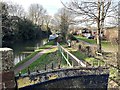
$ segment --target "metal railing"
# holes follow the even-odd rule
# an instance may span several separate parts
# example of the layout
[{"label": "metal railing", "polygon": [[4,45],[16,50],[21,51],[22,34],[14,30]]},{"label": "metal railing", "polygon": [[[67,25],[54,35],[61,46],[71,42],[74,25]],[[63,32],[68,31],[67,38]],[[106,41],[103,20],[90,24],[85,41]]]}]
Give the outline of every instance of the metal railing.
[{"label": "metal railing", "polygon": [[[58,43],[57,42],[58,49],[60,52],[62,56],[62,58],[64,58],[67,63],[68,64],[70,68],[62,68],[64,69],[60,68],[54,69],[54,66],[52,62],[51,69],[48,70],[47,67],[47,65],[45,65],[45,70],[38,70],[35,72],[29,74],[18,76],[16,78],[18,84],[20,85],[17,86],[24,87],[24,86],[23,84],[23,86],[19,84],[22,79],[22,83],[26,83],[25,85],[28,86],[28,85],[32,85],[39,82],[39,83],[42,82],[48,81],[53,79],[57,79],[67,77],[71,77],[83,75],[93,75],[93,74],[97,75],[104,74],[108,74],[109,72],[108,68],[106,67],[100,67],[100,63],[98,61],[99,66],[98,64],[98,67],[88,67],[85,61],[80,60],[72,54]],[[73,67],[74,65],[74,63],[76,63],[75,67]]]},{"label": "metal railing", "polygon": [[[73,67],[75,61],[76,62],[77,62],[78,67],[79,65],[83,67],[86,67],[86,63],[81,60],[80,60],[76,57],[63,47],[57,42],[58,49],[60,52],[62,56],[62,58],[64,58],[69,66],[72,67]],[[71,59],[72,61],[72,65],[69,60]],[[66,56],[65,54],[66,52]]]}]

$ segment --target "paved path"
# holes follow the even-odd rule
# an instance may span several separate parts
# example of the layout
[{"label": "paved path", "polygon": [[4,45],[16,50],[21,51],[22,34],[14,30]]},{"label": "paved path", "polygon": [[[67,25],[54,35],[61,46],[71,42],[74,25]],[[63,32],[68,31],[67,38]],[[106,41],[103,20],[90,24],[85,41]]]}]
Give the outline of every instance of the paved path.
[{"label": "paved path", "polygon": [[26,62],[19,66],[14,70],[15,74],[19,72],[21,72],[19,71],[27,67],[35,61],[42,55],[46,53],[50,50],[58,46],[52,46],[51,48],[47,49],[45,49],[37,54],[32,58]]}]

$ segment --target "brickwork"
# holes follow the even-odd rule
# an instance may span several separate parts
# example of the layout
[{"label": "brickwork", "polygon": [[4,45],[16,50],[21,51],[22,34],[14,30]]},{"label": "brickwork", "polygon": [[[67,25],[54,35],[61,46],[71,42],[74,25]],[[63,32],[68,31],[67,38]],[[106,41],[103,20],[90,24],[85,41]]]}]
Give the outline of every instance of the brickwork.
[{"label": "brickwork", "polygon": [[2,71],[10,71],[11,69],[11,72],[14,65],[14,63],[13,59],[14,61],[13,56],[13,50],[9,48],[0,48],[0,52],[2,56],[2,61],[1,59],[2,63]]},{"label": "brickwork", "polygon": [[6,89],[15,90],[16,86],[14,73],[13,69],[14,65],[13,52],[13,50],[9,48],[0,48],[0,52],[1,56],[0,62],[3,64],[1,64],[0,79],[1,79],[0,86],[0,90],[2,89],[2,90]]}]

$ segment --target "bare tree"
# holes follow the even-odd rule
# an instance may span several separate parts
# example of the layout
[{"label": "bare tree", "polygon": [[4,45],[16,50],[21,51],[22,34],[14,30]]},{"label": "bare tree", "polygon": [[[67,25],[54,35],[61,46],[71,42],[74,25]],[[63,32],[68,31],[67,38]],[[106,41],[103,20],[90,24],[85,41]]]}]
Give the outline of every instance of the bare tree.
[{"label": "bare tree", "polygon": [[51,21],[51,25],[50,26],[53,33],[58,32],[56,31],[60,32],[60,17],[57,12],[54,16],[55,17],[52,17]]},{"label": "bare tree", "polygon": [[49,25],[51,21],[52,17],[49,15],[45,15],[44,18],[44,23],[48,32],[49,29]]},{"label": "bare tree", "polygon": [[97,38],[98,52],[102,52],[101,45],[101,31],[103,30],[104,24],[105,19],[110,11],[109,9],[111,4],[111,0],[106,0],[108,1],[102,0],[98,0],[96,3],[95,1],[87,2],[89,1],[85,2],[81,2],[83,1],[79,2],[78,0],[74,0],[72,1],[67,5],[63,4],[66,8],[73,12],[82,17],[80,21],[81,23],[84,22],[89,22],[91,24],[96,24],[97,26]]},{"label": "bare tree", "polygon": [[42,5],[36,4],[31,4],[29,8],[29,16],[30,20],[32,20],[35,24],[42,25],[43,25],[44,21],[44,17],[46,13],[46,11],[43,7]]},{"label": "bare tree", "polygon": [[58,17],[56,17],[59,21],[58,20],[59,24],[59,27],[61,32],[63,36],[63,40],[66,41],[69,27],[71,24],[74,24],[74,21],[75,15],[73,14],[65,8],[61,8],[56,15]]},{"label": "bare tree", "polygon": [[9,15],[13,16],[24,17],[25,16],[25,12],[23,7],[21,6],[23,5],[15,4],[12,3],[8,5],[8,11]]}]

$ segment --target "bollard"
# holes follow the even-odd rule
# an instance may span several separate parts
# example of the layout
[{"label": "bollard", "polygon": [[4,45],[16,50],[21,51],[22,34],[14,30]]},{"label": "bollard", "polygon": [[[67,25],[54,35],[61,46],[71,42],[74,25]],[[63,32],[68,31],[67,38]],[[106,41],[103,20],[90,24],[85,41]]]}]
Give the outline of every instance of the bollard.
[{"label": "bollard", "polygon": [[0,70],[0,74],[1,78],[0,78],[2,81],[1,80],[0,84],[2,87],[3,85],[2,90],[6,89],[10,89],[13,90],[17,89],[17,84],[15,80],[14,69],[13,71],[14,63],[13,54],[13,50],[9,48],[0,48],[0,61],[1,65],[0,68],[1,66]]},{"label": "bollard", "polygon": [[38,73],[39,73],[39,67],[37,65],[35,68],[35,72]]},{"label": "bollard", "polygon": [[78,49],[81,50],[81,45],[78,45]]},{"label": "bollard", "polygon": [[60,63],[58,66],[58,69],[61,69]]},{"label": "bollard", "polygon": [[30,68],[28,66],[28,75],[30,75]]},{"label": "bollard", "polygon": [[19,77],[21,77],[21,70],[19,73]]},{"label": "bollard", "polygon": [[61,67],[61,59],[58,59],[58,69],[62,68]]}]

